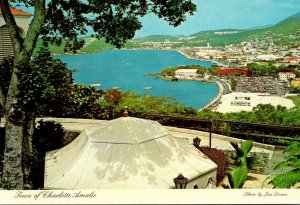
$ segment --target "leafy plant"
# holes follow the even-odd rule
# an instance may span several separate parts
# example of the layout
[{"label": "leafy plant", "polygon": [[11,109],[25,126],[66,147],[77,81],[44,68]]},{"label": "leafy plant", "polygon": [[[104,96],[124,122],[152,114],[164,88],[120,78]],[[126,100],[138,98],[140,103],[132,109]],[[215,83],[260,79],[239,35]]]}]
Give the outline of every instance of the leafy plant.
[{"label": "leafy plant", "polygon": [[276,188],[289,188],[300,182],[300,142],[292,142],[283,152],[283,154],[286,154],[285,159],[281,162],[275,165],[275,169],[291,168],[290,169],[290,170],[280,174],[274,176],[272,180],[269,182]]},{"label": "leafy plant", "polygon": [[53,121],[45,121],[41,120],[38,125],[34,132],[33,139],[33,147],[34,145],[32,163],[33,164],[32,169],[32,174],[31,176],[33,184],[33,188],[36,189],[41,188],[43,187],[44,179],[44,170],[45,162],[44,158],[46,152],[52,150],[57,149],[63,146],[64,130],[61,124],[57,123]]},{"label": "leafy plant", "polygon": [[204,147],[200,147],[199,150],[203,153],[215,163],[217,164],[217,184],[221,182],[225,177],[227,175],[229,162],[228,161],[226,154],[221,150],[219,150],[215,148]]},{"label": "leafy plant", "polygon": [[236,142],[230,142],[231,146],[232,145],[236,152],[234,156],[233,157],[229,157],[229,161],[234,165],[236,166],[240,166],[250,168],[254,166],[256,162],[256,157],[252,156],[251,157],[249,156],[248,155],[253,146],[253,141],[248,140],[243,142],[242,143],[240,148]]},{"label": "leafy plant", "polygon": [[243,166],[239,167],[237,167],[233,169],[229,172],[227,176],[228,176],[228,180],[230,185],[230,187],[227,185],[221,185],[225,188],[242,188],[247,178],[247,175],[248,171],[247,167]]}]

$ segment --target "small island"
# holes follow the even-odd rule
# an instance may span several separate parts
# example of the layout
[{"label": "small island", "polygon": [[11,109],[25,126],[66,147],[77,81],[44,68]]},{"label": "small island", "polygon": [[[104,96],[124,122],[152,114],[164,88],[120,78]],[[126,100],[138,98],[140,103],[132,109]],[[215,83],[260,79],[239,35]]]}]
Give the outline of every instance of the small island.
[{"label": "small island", "polygon": [[180,66],[163,68],[161,72],[152,74],[146,74],[149,76],[153,76],[160,77],[166,80],[176,81],[181,80],[198,80],[204,82],[215,82],[217,81],[216,76],[216,68],[214,67],[205,67],[198,65],[184,65]]}]

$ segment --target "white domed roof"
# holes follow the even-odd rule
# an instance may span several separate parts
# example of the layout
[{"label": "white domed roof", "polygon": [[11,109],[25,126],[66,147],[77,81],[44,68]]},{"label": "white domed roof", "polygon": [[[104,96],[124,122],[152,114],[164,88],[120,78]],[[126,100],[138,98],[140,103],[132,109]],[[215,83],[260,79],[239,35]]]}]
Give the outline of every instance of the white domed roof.
[{"label": "white domed roof", "polygon": [[201,152],[185,140],[171,135],[168,130],[155,121],[129,117],[123,117],[113,120],[104,122],[85,129],[74,141],[60,149],[46,153],[45,162],[45,175],[44,188],[49,189],[106,189],[110,188],[125,189],[134,188],[138,189],[143,188],[172,188],[174,185],[173,178],[177,177],[179,173],[183,173],[192,183],[196,183],[200,187],[206,183],[209,177],[215,178],[217,166]]},{"label": "white domed roof", "polygon": [[87,130],[87,134],[93,142],[101,143],[99,142],[119,143],[128,144],[141,143],[168,135],[169,133],[167,129],[162,126],[157,122],[143,119],[128,117],[123,117],[112,120],[104,122],[100,125],[96,125]]}]

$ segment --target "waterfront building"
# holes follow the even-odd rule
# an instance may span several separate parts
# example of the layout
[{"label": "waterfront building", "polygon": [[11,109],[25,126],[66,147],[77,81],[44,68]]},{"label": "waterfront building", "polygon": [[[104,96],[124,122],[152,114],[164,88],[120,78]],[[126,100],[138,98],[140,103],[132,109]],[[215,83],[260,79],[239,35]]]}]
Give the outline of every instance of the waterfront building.
[{"label": "waterfront building", "polygon": [[[5,22],[0,9],[0,43],[1,41],[0,48],[0,63],[6,58],[11,57],[14,55],[13,51],[12,42],[9,35],[8,27]],[[20,10],[11,7],[11,11],[15,18],[15,20],[19,28],[22,37],[24,38],[28,30],[29,26],[29,20],[32,15],[30,13]]]},{"label": "waterfront building", "polygon": [[180,78],[191,77],[197,77],[200,75],[197,73],[197,69],[179,69],[175,71],[175,75],[182,77]]},{"label": "waterfront building", "polygon": [[291,79],[295,79],[296,77],[295,73],[293,72],[279,72],[278,77],[279,75],[279,80],[283,81],[287,81]]},{"label": "waterfront building", "polygon": [[300,78],[296,78],[291,81],[291,86],[294,87],[300,87]]},{"label": "waterfront building", "polygon": [[242,67],[240,68],[217,68],[217,75],[219,76],[234,75],[238,75],[240,74],[248,76],[249,74],[249,72],[247,68]]}]

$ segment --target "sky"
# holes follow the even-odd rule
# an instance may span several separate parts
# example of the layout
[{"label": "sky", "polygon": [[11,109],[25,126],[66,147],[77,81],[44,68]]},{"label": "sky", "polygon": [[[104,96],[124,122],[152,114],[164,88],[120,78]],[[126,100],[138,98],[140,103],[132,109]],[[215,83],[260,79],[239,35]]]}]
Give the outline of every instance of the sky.
[{"label": "sky", "polygon": [[197,11],[193,16],[189,16],[186,21],[176,28],[168,25],[169,24],[153,15],[149,15],[142,18],[143,28],[136,33],[136,37],[139,37],[156,34],[171,35],[190,35],[200,31],[224,29],[243,29],[259,27],[275,24],[286,18],[299,12],[300,12],[300,0],[192,0],[197,6]]},{"label": "sky", "polygon": [[[151,35],[191,35],[200,31],[224,29],[243,29],[254,28],[273,25],[281,21],[290,16],[300,12],[300,0],[192,0],[197,6],[197,12],[192,16],[188,16],[185,22],[184,22],[179,26],[175,28],[168,25],[168,23],[152,14],[146,16],[140,19],[144,28],[137,32],[135,37],[141,37]],[[20,8],[24,10],[29,10],[25,8]]]}]

